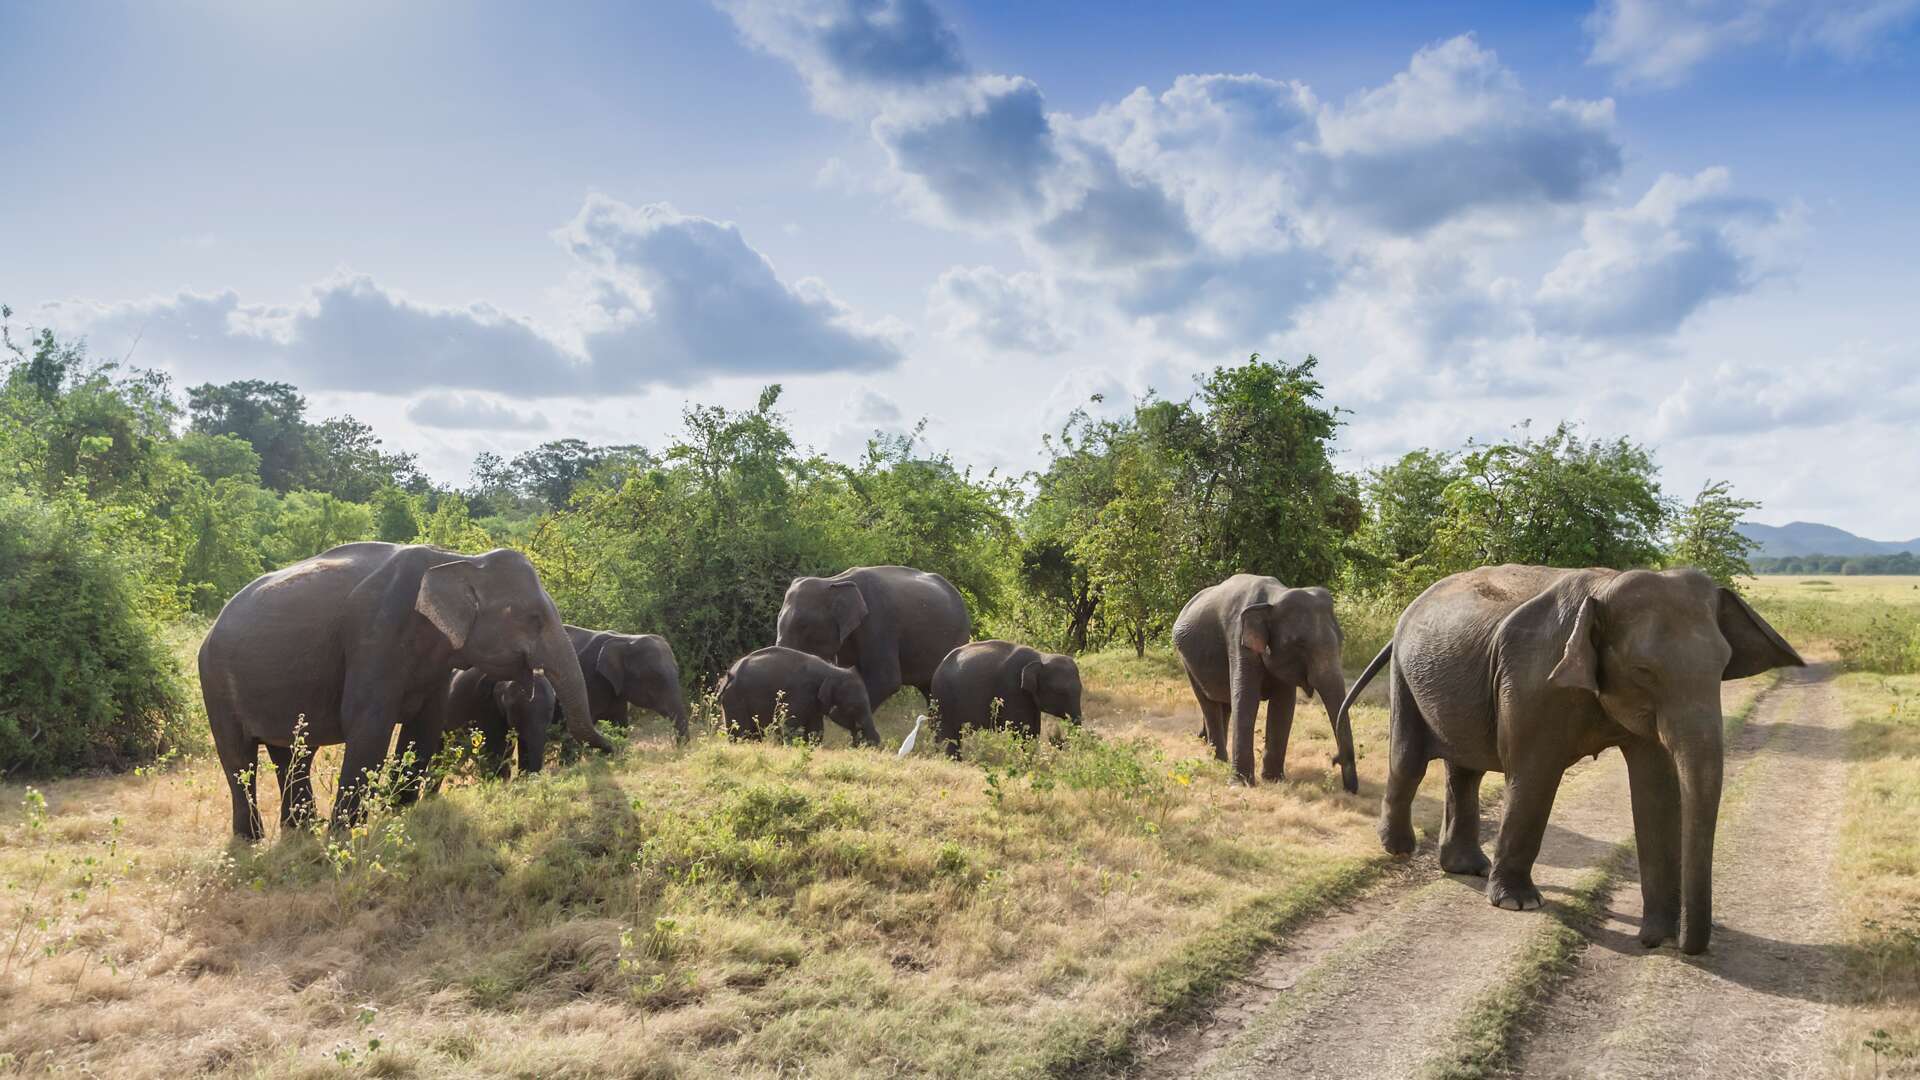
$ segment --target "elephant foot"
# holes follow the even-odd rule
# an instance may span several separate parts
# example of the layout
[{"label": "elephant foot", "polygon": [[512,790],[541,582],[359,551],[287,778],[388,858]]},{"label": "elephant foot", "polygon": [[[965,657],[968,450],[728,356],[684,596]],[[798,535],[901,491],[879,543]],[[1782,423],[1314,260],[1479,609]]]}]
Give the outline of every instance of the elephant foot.
[{"label": "elephant foot", "polygon": [[1439,864],[1445,873],[1480,877],[1488,876],[1491,865],[1489,858],[1478,847],[1451,849],[1443,848],[1439,856]]},{"label": "elephant foot", "polygon": [[1263,764],[1260,776],[1263,781],[1274,782],[1284,780],[1284,763],[1280,761],[1268,761]]},{"label": "elephant foot", "polygon": [[1644,947],[1650,949],[1656,948],[1677,936],[1677,928],[1676,920],[1670,917],[1659,917],[1648,915],[1644,920],[1638,936],[1639,943]]},{"label": "elephant foot", "polygon": [[1505,910],[1522,911],[1539,909],[1544,902],[1541,892],[1528,880],[1522,879],[1518,881],[1504,880],[1496,876],[1488,879],[1487,896],[1491,904]]},{"label": "elephant foot", "polygon": [[1410,823],[1391,822],[1383,818],[1378,827],[1377,831],[1384,849],[1388,854],[1396,856],[1409,856],[1416,846],[1416,838]]},{"label": "elephant foot", "polygon": [[1697,955],[1706,951],[1708,947],[1711,929],[1710,925],[1696,926],[1689,924],[1680,936],[1680,951],[1688,955]]}]

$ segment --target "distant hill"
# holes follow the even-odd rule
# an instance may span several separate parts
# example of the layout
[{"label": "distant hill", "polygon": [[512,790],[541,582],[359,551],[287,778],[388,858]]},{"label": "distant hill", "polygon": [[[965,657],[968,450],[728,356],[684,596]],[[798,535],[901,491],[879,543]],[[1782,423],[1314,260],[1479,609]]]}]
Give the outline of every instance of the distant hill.
[{"label": "distant hill", "polygon": [[1879,541],[1863,538],[1839,528],[1823,524],[1797,521],[1783,526],[1772,526],[1744,521],[1737,525],[1738,531],[1762,545],[1755,554],[1762,557],[1775,557],[1809,555],[1838,555],[1842,556],[1911,553],[1920,554],[1920,538],[1903,541]]}]

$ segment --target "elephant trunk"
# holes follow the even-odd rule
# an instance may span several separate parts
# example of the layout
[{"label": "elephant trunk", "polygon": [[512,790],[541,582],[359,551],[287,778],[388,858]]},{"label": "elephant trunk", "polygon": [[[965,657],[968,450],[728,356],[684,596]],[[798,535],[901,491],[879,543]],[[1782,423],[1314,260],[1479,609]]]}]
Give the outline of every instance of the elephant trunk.
[{"label": "elephant trunk", "polygon": [[595,727],[588,703],[588,695],[580,663],[569,638],[557,617],[552,624],[552,629],[541,637],[536,650],[535,661],[544,671],[555,692],[569,732],[579,741],[600,750],[611,752],[614,748],[612,742]]},{"label": "elephant trunk", "polygon": [[1681,838],[1681,884],[1684,925],[1679,945],[1685,954],[1699,954],[1707,948],[1711,934],[1713,849],[1723,778],[1724,762],[1718,715],[1686,738],[1668,740],[1675,757],[1680,784]]},{"label": "elephant trunk", "polygon": [[1318,666],[1312,677],[1312,686],[1326,710],[1336,742],[1337,750],[1334,761],[1340,768],[1343,788],[1350,794],[1358,793],[1357,766],[1350,721],[1342,708],[1346,695],[1344,676],[1337,657]]},{"label": "elephant trunk", "polygon": [[683,744],[689,740],[689,711],[684,691],[676,679],[669,690],[668,715],[674,726],[677,742]]}]

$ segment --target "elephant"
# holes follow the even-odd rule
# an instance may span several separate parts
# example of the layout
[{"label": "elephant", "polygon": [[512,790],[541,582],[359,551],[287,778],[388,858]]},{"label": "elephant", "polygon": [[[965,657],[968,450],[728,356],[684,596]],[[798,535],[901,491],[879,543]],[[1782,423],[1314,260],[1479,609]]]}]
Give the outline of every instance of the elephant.
[{"label": "elephant", "polygon": [[[1340,707],[1343,719],[1364,686],[1390,661],[1389,776],[1377,829],[1387,852],[1404,856],[1415,847],[1410,805],[1432,758],[1447,761],[1448,786],[1439,861],[1446,872],[1488,876],[1486,895],[1493,905],[1512,910],[1539,908],[1543,900],[1530,875],[1562,775],[1577,759],[1619,746],[1626,761],[1645,912],[1638,940],[1650,949],[1677,937],[1684,954],[1705,951],[1711,934],[1711,862],[1723,771],[1720,682],[1804,663],[1792,646],[1734,592],[1694,569],[1620,571],[1503,565],[1457,573],[1430,586],[1402,613],[1389,644],[1372,660]],[[1508,790],[1492,863],[1480,849],[1478,795],[1482,777],[1491,770],[1505,773]]]},{"label": "elephant", "polygon": [[1075,660],[1065,655],[1043,653],[1024,645],[996,639],[969,643],[949,652],[932,679],[932,699],[938,704],[939,734],[949,757],[958,759],[962,728],[985,728],[996,724],[1038,738],[1043,712],[1078,722],[1081,717],[1082,684]]},{"label": "elephant", "polygon": [[457,672],[450,682],[445,717],[446,731],[479,730],[482,734],[482,756],[488,771],[502,781],[511,775],[505,744],[509,728],[515,733],[520,773],[537,773],[543,768],[548,731],[556,712],[554,687],[544,675],[527,680],[500,680],[476,668]]},{"label": "elephant", "polygon": [[[456,668],[476,668],[497,679],[524,680],[543,674],[550,679],[574,737],[609,752],[614,744],[592,726],[585,683],[555,607],[528,558],[504,548],[471,557],[426,546],[363,542],[344,545],[257,578],[228,601],[200,646],[198,664],[213,742],[232,797],[234,834],[257,840],[263,833],[252,789],[259,748],[265,744],[281,784],[283,824],[313,813],[309,755],[293,750],[344,743],[344,759],[332,815],[333,828],[344,828],[360,820],[365,782],[383,767],[395,726],[419,763],[438,751],[450,681]],[[419,785],[408,783],[400,797],[417,798]]]},{"label": "elephant", "polygon": [[971,639],[971,619],[965,603],[957,589],[941,575],[899,566],[854,567],[830,578],[802,577],[791,582],[778,616],[776,643],[859,671],[871,703],[879,706],[902,686],[913,686],[930,699],[933,674],[950,651]]},{"label": "elephant", "polygon": [[1282,780],[1298,687],[1319,696],[1331,722],[1338,750],[1332,762],[1340,767],[1343,787],[1351,794],[1359,789],[1351,730],[1336,713],[1346,695],[1341,660],[1342,632],[1334,615],[1332,595],[1321,587],[1289,588],[1272,577],[1240,573],[1195,594],[1183,608],[1173,627],[1173,641],[1205,720],[1207,736],[1218,759],[1230,762],[1239,781],[1254,785],[1255,724],[1262,700],[1267,702],[1266,745],[1260,775],[1263,780]]},{"label": "elephant", "polygon": [[666,638],[652,634],[628,635],[567,625],[566,630],[585,680],[591,719],[597,723],[625,725],[628,705],[653,711],[672,722],[679,743],[688,739],[688,710],[676,657]]},{"label": "elephant", "polygon": [[823,718],[828,716],[851,733],[854,745],[880,742],[863,680],[851,669],[840,667],[811,654],[780,646],[769,646],[742,657],[717,681],[716,692],[730,736],[760,738],[774,725],[778,707],[785,706],[787,727],[817,741],[823,735]]}]

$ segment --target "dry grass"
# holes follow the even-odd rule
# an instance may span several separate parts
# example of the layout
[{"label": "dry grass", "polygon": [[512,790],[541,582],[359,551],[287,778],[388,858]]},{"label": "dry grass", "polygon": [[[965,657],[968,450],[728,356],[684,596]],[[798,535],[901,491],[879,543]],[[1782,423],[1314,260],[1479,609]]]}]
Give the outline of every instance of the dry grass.
[{"label": "dry grass", "polygon": [[[982,739],[977,762],[704,740],[682,752],[649,728],[618,759],[589,761],[508,785],[465,783],[340,843],[294,833],[253,848],[228,842],[225,786],[204,757],[147,775],[48,783],[42,815],[17,784],[0,791],[0,937],[20,937],[0,986],[0,1063],[23,1072],[60,1068],[97,1074],[438,1076],[1039,1075],[1120,1057],[1137,1027],[1198,1001],[1293,921],[1364,882],[1383,864],[1371,824],[1383,771],[1384,710],[1364,706],[1355,720],[1367,797],[1345,796],[1327,765],[1333,744],[1318,702],[1299,708],[1287,784],[1234,788],[1194,738],[1199,713],[1167,656],[1088,658],[1090,737],[1036,749]],[[897,698],[881,725],[897,741],[914,711]]]},{"label": "dry grass", "polygon": [[1891,673],[1920,673],[1920,578],[1905,576],[1862,576],[1818,577],[1766,576],[1743,579],[1741,586],[1751,602],[1788,640],[1800,646],[1825,645],[1837,652],[1849,670]]},{"label": "dry grass", "polygon": [[1885,676],[1863,673],[1844,676],[1839,684],[1853,722],[1847,802],[1837,868],[1842,897],[1842,917],[1849,930],[1849,999],[1855,1005],[1841,1034],[1843,1056],[1851,1074],[1865,1076],[1920,1076],[1920,676]]}]

